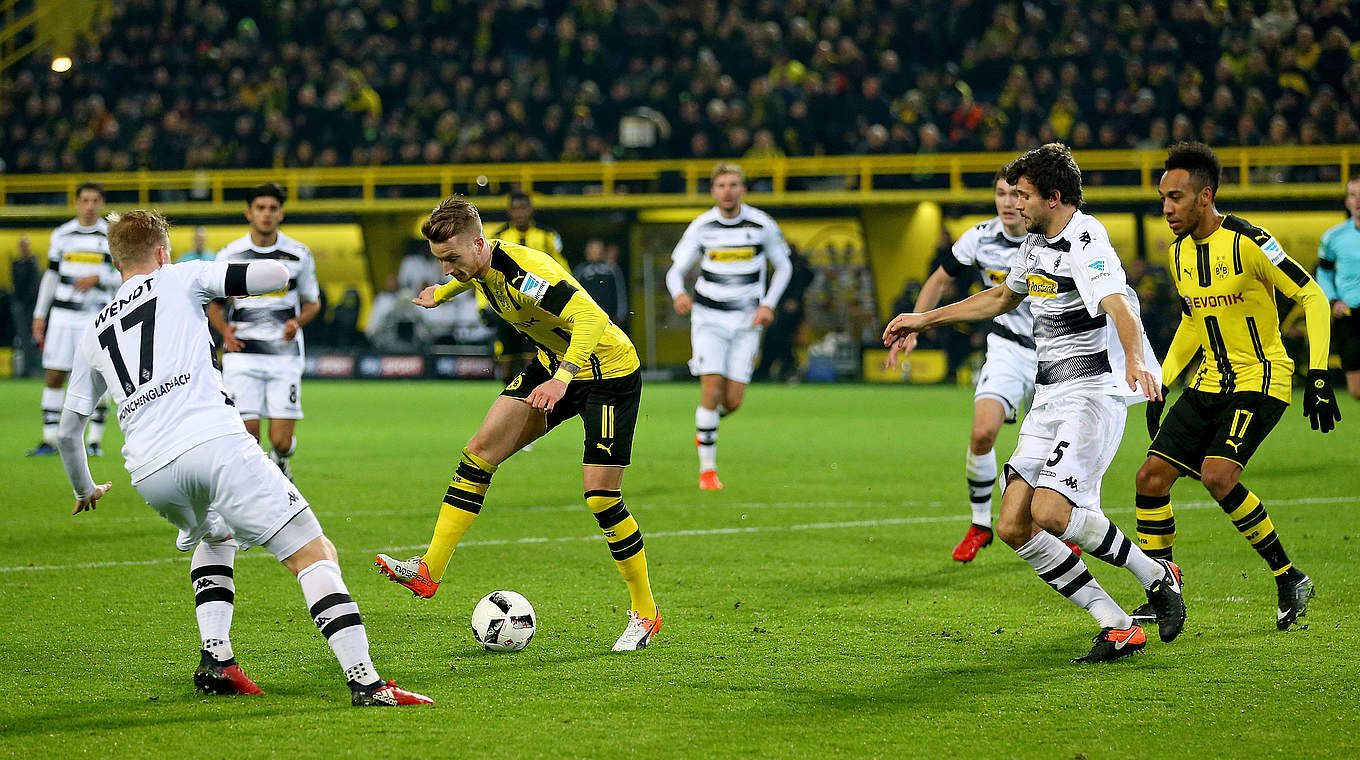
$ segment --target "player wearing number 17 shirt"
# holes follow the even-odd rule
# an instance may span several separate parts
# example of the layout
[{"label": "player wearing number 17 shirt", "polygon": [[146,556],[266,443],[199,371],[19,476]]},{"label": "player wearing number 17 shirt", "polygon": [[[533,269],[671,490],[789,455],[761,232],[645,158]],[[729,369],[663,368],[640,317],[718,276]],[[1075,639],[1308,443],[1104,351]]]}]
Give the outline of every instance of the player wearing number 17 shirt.
[{"label": "player wearing number 17 shirt", "polygon": [[123,281],[106,306],[93,316],[77,350],[58,433],[58,447],[77,501],[73,515],[95,508],[113,484],[95,485],[80,438],[95,404],[108,388],[117,402],[119,423],[125,438],[123,455],[134,489],[155,510],[179,529],[177,548],[193,552],[190,568],[201,640],[200,664],[194,675],[195,688],[214,694],[262,694],[237,663],[229,636],[234,607],[234,560],[237,550],[261,545],[296,575],[314,622],[328,642],[346,675],[355,707],[432,703],[430,699],[381,680],[371,660],[366,629],[342,579],[335,548],[325,536],[307,501],[267,458],[242,424],[213,364],[211,339],[203,306],[210,298],[240,297],[276,291],[287,285],[289,271],[277,261],[238,263],[194,261],[171,265],[168,225],[158,213],[138,210],[123,215],[109,229],[109,248]]},{"label": "player wearing number 17 shirt", "polygon": [[[1148,426],[1153,439],[1137,479],[1136,510],[1139,542],[1151,556],[1170,559],[1176,530],[1169,496],[1174,482],[1186,474],[1200,480],[1243,536],[1267,564],[1277,582],[1276,626],[1283,631],[1305,614],[1312,587],[1311,579],[1293,565],[1261,500],[1239,482],[1240,473],[1291,402],[1293,365],[1281,341],[1275,297],[1276,290],[1304,307],[1310,354],[1303,410],[1315,429],[1327,434],[1341,417],[1328,379],[1329,309],[1323,290],[1269,233],[1236,216],[1219,214],[1215,204],[1221,171],[1219,160],[1209,147],[1199,142],[1172,145],[1159,186],[1163,214],[1176,238],[1168,251],[1169,267],[1182,299],[1183,316],[1162,366],[1164,379],[1171,383],[1201,350],[1205,359],[1162,422],[1160,404],[1148,406]],[[1152,619],[1152,610],[1135,610],[1135,618]]]},{"label": "player wearing number 17 shirt", "polygon": [[1030,299],[1038,359],[1035,400],[1021,427],[1017,448],[1005,466],[1007,479],[997,533],[1054,589],[1088,611],[1102,628],[1088,654],[1074,662],[1099,662],[1117,659],[1143,649],[1147,639],[1143,631],[1094,579],[1083,562],[1062,540],[1072,541],[1088,554],[1128,570],[1138,579],[1158,614],[1160,638],[1168,642],[1178,636],[1186,618],[1178,569],[1172,562],[1150,559],[1101,512],[1100,483],[1121,442],[1128,403],[1159,396],[1160,380],[1139,320],[1136,298],[1102,224],[1082,211],[1081,171],[1065,146],[1050,143],[1025,154],[1005,167],[1006,181],[1017,186],[1018,208],[1030,234],[1003,284],[956,303],[921,314],[899,314],[885,329],[884,342],[894,363],[911,333],[941,325],[992,318]]}]

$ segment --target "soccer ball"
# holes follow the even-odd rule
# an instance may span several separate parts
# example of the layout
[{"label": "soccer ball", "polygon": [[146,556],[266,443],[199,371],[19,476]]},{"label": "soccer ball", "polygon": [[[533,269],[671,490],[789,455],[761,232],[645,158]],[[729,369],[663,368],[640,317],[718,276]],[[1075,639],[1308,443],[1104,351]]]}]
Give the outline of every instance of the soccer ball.
[{"label": "soccer ball", "polygon": [[536,615],[530,602],[517,592],[501,590],[487,595],[478,602],[472,613],[471,624],[473,635],[484,648],[491,651],[520,651],[529,643],[536,630]]}]

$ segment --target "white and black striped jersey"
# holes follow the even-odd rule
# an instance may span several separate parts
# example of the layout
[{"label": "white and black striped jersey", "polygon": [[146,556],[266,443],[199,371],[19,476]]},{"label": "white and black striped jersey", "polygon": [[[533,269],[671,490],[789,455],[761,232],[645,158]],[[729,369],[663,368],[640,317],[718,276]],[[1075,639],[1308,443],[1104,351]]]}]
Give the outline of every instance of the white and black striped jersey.
[{"label": "white and black striped jersey", "polygon": [[[1125,273],[1104,227],[1093,217],[1078,210],[1060,234],[1051,239],[1039,234],[1029,235],[1006,279],[1007,286],[1017,293],[1027,293],[1031,304],[1038,361],[1035,406],[1054,394],[1076,389],[1094,389],[1132,401],[1143,398],[1124,384],[1124,353],[1112,320],[1104,312],[1099,302],[1107,296],[1122,292],[1128,297],[1136,316],[1139,312],[1137,294],[1127,285]],[[1143,338],[1144,364],[1156,375],[1160,369],[1144,334]]]},{"label": "white and black striped jersey", "polygon": [[[751,313],[760,305],[775,308],[789,281],[792,270],[787,245],[777,224],[767,213],[743,203],[734,219],[724,218],[716,207],[700,215],[689,225],[673,252],[673,263],[666,275],[666,283],[672,299],[684,291],[684,277],[696,264],[700,265],[699,278],[695,286],[694,302],[696,307],[721,312]],[[774,267],[767,285],[767,262]]]},{"label": "white and black striped jersey", "polygon": [[[71,327],[87,323],[92,315],[105,305],[121,282],[121,277],[113,265],[107,241],[108,224],[102,217],[89,227],[81,226],[76,218],[60,226],[52,233],[48,256],[48,267],[41,284],[33,317],[47,319],[50,327]],[[77,289],[76,282],[92,275],[100,277],[98,284],[83,292]]]},{"label": "white and black striped jersey", "polygon": [[106,306],[89,317],[67,388],[65,407],[88,416],[107,388],[117,405],[119,426],[125,437],[123,451],[126,467],[134,483],[199,443],[244,429],[213,362],[213,349],[203,304],[230,292],[245,293],[246,274],[243,266],[233,272],[226,262],[191,261],[162,267],[149,274],[137,275],[123,283]]},{"label": "white and black striped jersey", "polygon": [[233,299],[226,318],[236,326],[235,337],[244,343],[241,353],[269,355],[302,356],[304,351],[302,331],[298,331],[294,340],[288,341],[283,339],[285,322],[298,316],[302,304],[319,300],[319,288],[313,256],[305,245],[279,232],[273,246],[257,247],[252,242],[250,234],[230,243],[218,252],[216,261],[244,263],[266,259],[279,261],[289,270],[290,280],[285,289],[272,293]]},{"label": "white and black striped jersey", "polygon": [[[952,247],[953,256],[944,258],[943,267],[951,277],[955,277],[970,267],[977,269],[985,287],[992,287],[1004,283],[1027,237],[1012,238],[1006,231],[999,216],[972,227],[962,234]],[[1027,300],[1014,310],[1001,314],[993,319],[992,333],[1031,350],[1035,350],[1033,317]]]}]

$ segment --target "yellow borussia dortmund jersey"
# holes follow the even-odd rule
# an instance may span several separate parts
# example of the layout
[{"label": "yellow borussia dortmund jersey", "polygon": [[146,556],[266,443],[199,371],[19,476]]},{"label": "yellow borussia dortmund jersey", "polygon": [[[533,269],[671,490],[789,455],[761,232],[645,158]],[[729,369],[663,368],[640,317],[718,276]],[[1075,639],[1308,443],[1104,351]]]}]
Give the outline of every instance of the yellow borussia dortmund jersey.
[{"label": "yellow borussia dortmund jersey", "polygon": [[1259,391],[1289,403],[1293,365],[1281,341],[1275,295],[1277,289],[1291,299],[1307,286],[1317,287],[1300,265],[1287,255],[1269,233],[1229,214],[1216,231],[1203,241],[1181,236],[1169,249],[1169,263],[1181,298],[1184,316],[1178,335],[1187,329],[1196,337],[1206,357],[1188,386],[1206,392]]},{"label": "yellow borussia dortmund jersey", "polygon": [[439,287],[435,293],[435,301],[443,303],[474,286],[489,306],[538,348],[539,361],[553,373],[564,360],[581,368],[574,380],[608,379],[627,376],[641,367],[636,350],[627,336],[587,294],[565,268],[544,252],[503,240],[487,239],[492,248],[490,268],[483,279],[461,283],[455,280]]},{"label": "yellow borussia dortmund jersey", "polygon": [[[520,230],[507,221],[486,229],[484,235],[487,240],[498,239],[546,253],[552,257],[565,270],[570,272],[571,268],[562,253],[563,245],[561,236],[553,230],[532,226],[525,230]],[[486,310],[490,303],[479,288],[476,292],[479,310]]]}]

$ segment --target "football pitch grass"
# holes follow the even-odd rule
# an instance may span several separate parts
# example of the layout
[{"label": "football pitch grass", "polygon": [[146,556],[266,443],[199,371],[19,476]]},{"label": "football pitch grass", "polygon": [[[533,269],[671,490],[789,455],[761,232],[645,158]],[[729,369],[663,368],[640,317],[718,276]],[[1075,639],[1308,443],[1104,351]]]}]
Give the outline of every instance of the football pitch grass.
[{"label": "football pitch grass", "polygon": [[[191,688],[199,649],[186,559],[173,548],[174,530],[136,497],[116,452],[122,440],[113,425],[93,474],[116,485],[95,512],[71,516],[72,500],[58,459],[21,456],[38,438],[37,382],[0,384],[1,535],[0,540],[0,754],[19,757],[542,757],[1338,757],[1360,750],[1360,527],[1360,406],[1343,397],[1340,429],[1325,437],[1309,430],[1296,402],[1254,460],[1243,481],[1263,498],[1291,556],[1315,581],[1317,594],[1300,629],[1276,632],[1271,574],[1196,482],[1182,481],[1173,493],[1189,617],[1183,636],[1168,646],[1151,637],[1144,654],[1106,666],[1072,666],[1096,630],[1089,616],[1049,589],[999,540],[966,566],[948,556],[969,523],[963,469],[972,399],[967,389],[839,386],[755,386],[740,413],[723,421],[719,446],[720,493],[698,492],[692,425],[697,384],[647,385],[624,496],[641,527],[665,627],[645,652],[609,653],[626,620],[627,594],[580,493],[580,426],[573,421],[503,465],[436,598],[420,601],[374,571],[373,553],[415,554],[424,548],[459,452],[498,389],[489,383],[310,382],[294,465],[296,481],[338,548],[348,588],[361,607],[380,674],[439,701],[435,707],[355,710],[329,649],[308,618],[294,577],[259,548],[237,557],[234,644],[238,659],[267,696],[204,698]],[[539,630],[526,651],[513,654],[484,653],[469,634],[468,616],[479,597],[502,587],[524,593],[537,609]],[[1107,515],[1133,535],[1133,481],[1147,442],[1140,406],[1103,486]],[[1092,572],[1128,610],[1144,596],[1131,575],[1091,559]],[[997,447],[1002,462],[1013,447],[1017,426],[1006,426]]]}]

